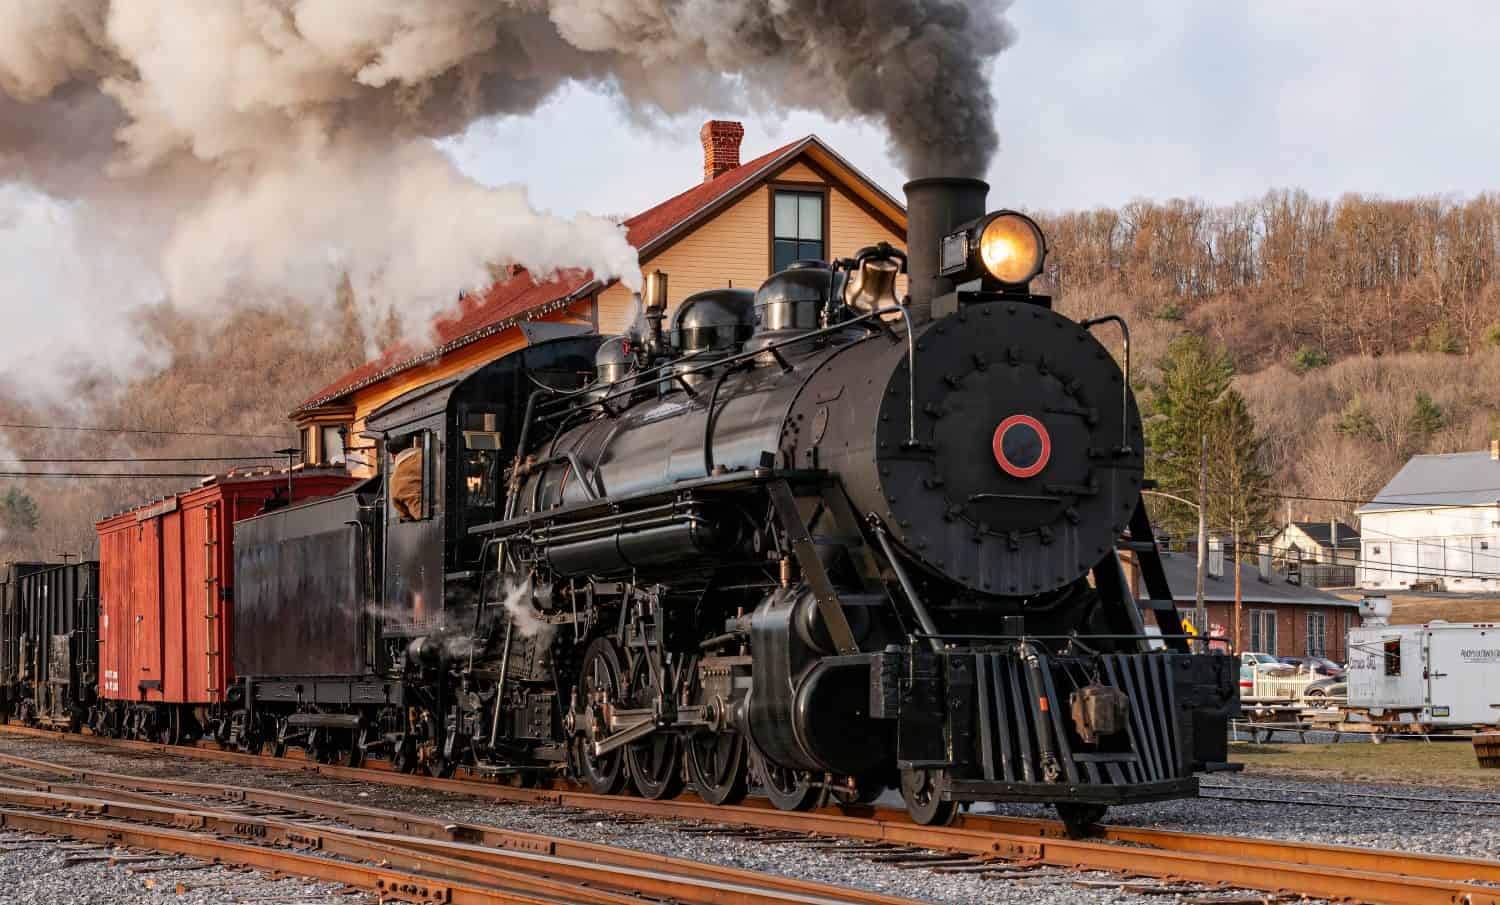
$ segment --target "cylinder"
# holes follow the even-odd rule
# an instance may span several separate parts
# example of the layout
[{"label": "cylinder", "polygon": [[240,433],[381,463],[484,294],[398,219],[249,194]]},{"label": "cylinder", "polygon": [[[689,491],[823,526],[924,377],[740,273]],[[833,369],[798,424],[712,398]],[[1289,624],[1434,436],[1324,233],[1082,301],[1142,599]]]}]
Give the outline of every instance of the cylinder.
[{"label": "cylinder", "polygon": [[913,180],[906,184],[908,231],[907,229],[910,307],[913,321],[917,325],[931,319],[933,300],[955,289],[953,281],[938,276],[941,241],[954,227],[983,216],[989,186],[982,180],[958,177],[932,177]]}]

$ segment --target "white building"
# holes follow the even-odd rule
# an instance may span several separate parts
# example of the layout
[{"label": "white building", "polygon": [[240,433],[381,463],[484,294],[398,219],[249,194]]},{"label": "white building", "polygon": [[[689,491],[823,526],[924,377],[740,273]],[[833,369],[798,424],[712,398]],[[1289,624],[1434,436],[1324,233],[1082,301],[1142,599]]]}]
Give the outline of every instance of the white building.
[{"label": "white building", "polygon": [[1360,587],[1389,590],[1500,591],[1500,442],[1495,442],[1489,452],[1479,452],[1414,456],[1371,502],[1358,508],[1361,540]]}]

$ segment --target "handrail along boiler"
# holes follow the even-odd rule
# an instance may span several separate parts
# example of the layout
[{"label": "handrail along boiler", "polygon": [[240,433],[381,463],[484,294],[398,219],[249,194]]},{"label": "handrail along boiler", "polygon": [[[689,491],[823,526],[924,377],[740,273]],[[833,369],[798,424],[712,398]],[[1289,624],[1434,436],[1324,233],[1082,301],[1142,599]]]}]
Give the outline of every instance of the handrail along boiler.
[{"label": "handrail along boiler", "polygon": [[[666,275],[649,278],[639,327],[625,336],[601,337],[559,325],[531,324],[527,349],[392,401],[366,420],[383,475],[345,495],[242,522],[243,543],[320,543],[350,570],[349,593],[365,595],[345,676],[296,677],[297,669],[256,670],[276,657],[242,656],[232,738],[311,744],[327,755],[385,753],[403,768],[447,772],[460,763],[521,782],[559,773],[578,776],[598,792],[672,796],[689,780],[709,802],[736,802],[754,779],[780,808],[868,798],[897,785],[918,822],[944,822],[964,800],[1052,801],[1076,829],[1113,804],[1196,794],[1195,772],[1221,764],[1238,682],[1229,657],[1190,652],[1162,572],[1142,496],[1144,451],[1140,417],[1125,374],[1090,329],[1107,321],[1073,322],[1027,288],[1045,260],[1045,238],[1032,220],[1012,211],[985,212],[985,183],[938,177],[907,184],[910,256],[884,243],[834,263],[800,261],[751,290],[719,289],[690,295],[668,315]],[[1133,555],[1149,596],[1136,601],[1120,564],[1122,550]],[[909,298],[897,298],[900,274],[909,274]],[[239,600],[258,593],[241,579]]]}]

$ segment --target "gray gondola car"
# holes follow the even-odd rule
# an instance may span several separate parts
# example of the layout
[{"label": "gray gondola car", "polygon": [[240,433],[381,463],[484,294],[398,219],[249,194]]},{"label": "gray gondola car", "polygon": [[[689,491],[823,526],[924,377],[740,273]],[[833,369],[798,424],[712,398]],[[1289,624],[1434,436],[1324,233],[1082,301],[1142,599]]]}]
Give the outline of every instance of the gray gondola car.
[{"label": "gray gondola car", "polygon": [[0,680],[3,684],[5,716],[29,722],[76,729],[85,719],[97,693],[98,635],[98,565],[97,561],[58,565],[27,563],[10,565],[0,580]]}]

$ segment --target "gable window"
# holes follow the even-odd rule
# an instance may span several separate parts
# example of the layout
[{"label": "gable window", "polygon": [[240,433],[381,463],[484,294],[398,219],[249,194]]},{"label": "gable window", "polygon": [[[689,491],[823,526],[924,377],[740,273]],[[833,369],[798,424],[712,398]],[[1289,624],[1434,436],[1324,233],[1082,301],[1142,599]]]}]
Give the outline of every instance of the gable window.
[{"label": "gable window", "polygon": [[798,260],[827,260],[824,231],[825,195],[820,191],[778,190],[773,190],[772,256],[773,272],[779,272]]}]

